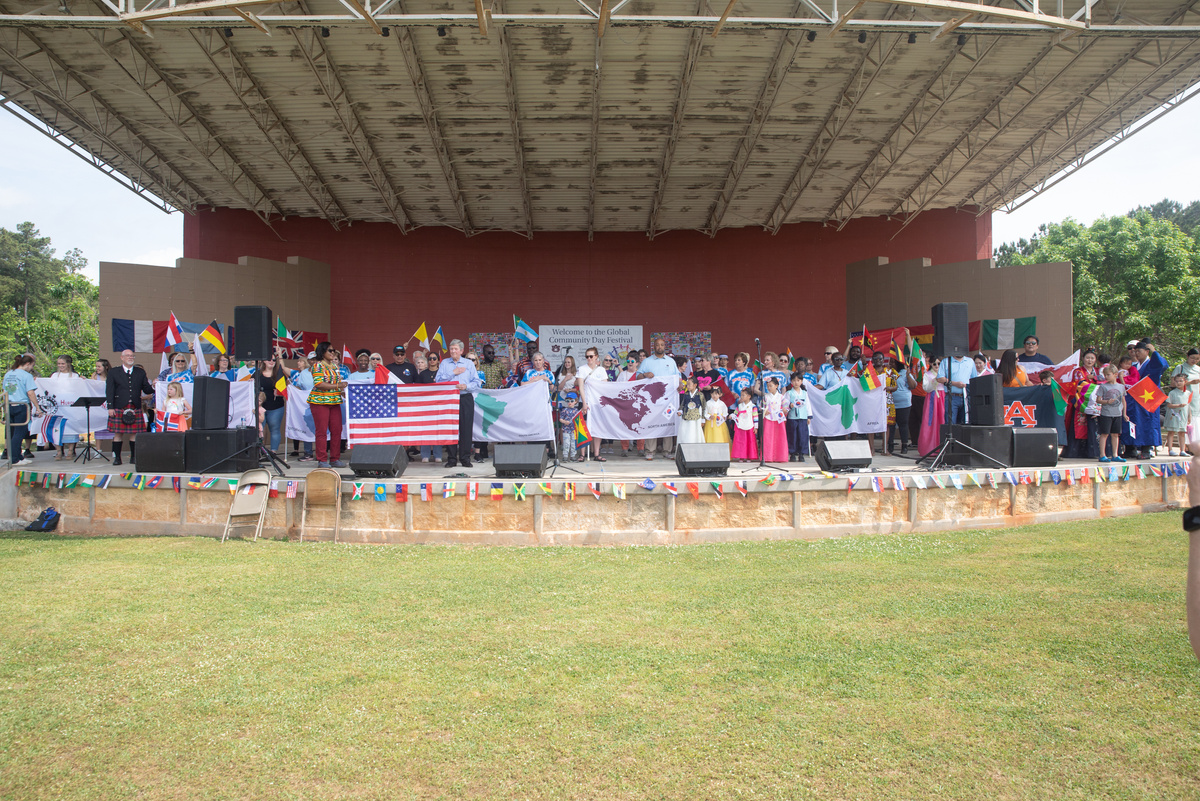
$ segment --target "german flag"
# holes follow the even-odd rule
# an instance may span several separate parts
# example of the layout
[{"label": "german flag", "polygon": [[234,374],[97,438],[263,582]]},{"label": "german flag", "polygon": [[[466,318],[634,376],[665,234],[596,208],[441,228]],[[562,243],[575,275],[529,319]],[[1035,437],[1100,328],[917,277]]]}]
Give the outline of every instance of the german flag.
[{"label": "german flag", "polygon": [[214,319],[200,334],[200,338],[207,342],[217,349],[222,354],[226,354],[227,350],[217,322]]}]

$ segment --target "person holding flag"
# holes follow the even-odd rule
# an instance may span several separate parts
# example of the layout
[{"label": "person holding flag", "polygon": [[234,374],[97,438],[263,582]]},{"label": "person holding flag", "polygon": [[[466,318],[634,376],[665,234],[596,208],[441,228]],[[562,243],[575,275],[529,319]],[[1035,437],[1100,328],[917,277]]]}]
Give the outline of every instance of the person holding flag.
[{"label": "person holding flag", "polygon": [[[1135,366],[1140,377],[1139,383],[1130,388],[1128,411],[1130,423],[1130,437],[1123,442],[1137,449],[1137,458],[1143,460],[1151,458],[1156,447],[1161,446],[1161,424],[1158,406],[1162,401],[1156,404],[1152,401],[1162,394],[1160,387],[1163,374],[1169,369],[1169,365],[1150,341],[1142,339],[1134,347]],[[1144,402],[1150,402],[1155,408],[1148,409]]]}]

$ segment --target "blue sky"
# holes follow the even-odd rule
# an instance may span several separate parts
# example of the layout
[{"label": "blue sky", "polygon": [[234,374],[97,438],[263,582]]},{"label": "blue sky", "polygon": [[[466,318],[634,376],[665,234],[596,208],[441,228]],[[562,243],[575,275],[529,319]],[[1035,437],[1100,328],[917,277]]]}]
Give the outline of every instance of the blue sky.
[{"label": "blue sky", "polygon": [[[21,221],[32,220],[60,254],[79,247],[89,262],[88,274],[95,281],[99,260],[169,265],[182,254],[182,213],[166,215],[9,113],[0,111],[0,150],[4,155],[4,168],[0,172],[0,226],[13,230]],[[1088,223],[1103,215],[1122,214],[1140,204],[1150,204],[1168,197],[1186,203],[1200,199],[1200,147],[1195,146],[1200,125],[1200,100],[1190,100],[1009,216],[1000,212],[993,216],[994,244],[1030,237],[1042,222],[1057,222],[1069,217]]]}]

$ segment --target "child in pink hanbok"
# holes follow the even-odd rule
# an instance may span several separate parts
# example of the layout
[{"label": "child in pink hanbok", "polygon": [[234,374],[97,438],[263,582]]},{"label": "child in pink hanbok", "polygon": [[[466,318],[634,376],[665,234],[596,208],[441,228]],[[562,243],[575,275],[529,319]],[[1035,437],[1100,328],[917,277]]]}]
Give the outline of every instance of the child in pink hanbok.
[{"label": "child in pink hanbok", "polygon": [[756,436],[758,417],[758,411],[752,401],[751,393],[749,388],[742,388],[740,395],[740,400],[734,411],[734,420],[735,424],[733,442],[730,459],[743,461],[758,459]]}]

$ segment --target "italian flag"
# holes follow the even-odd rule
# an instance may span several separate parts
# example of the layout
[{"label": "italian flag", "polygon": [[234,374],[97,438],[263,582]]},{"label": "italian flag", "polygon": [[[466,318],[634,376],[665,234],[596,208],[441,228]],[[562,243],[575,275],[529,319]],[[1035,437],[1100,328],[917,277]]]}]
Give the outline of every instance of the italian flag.
[{"label": "italian flag", "polygon": [[1022,347],[1025,338],[1031,335],[1036,335],[1036,317],[981,320],[980,340],[979,349],[984,350],[1003,350]]}]

